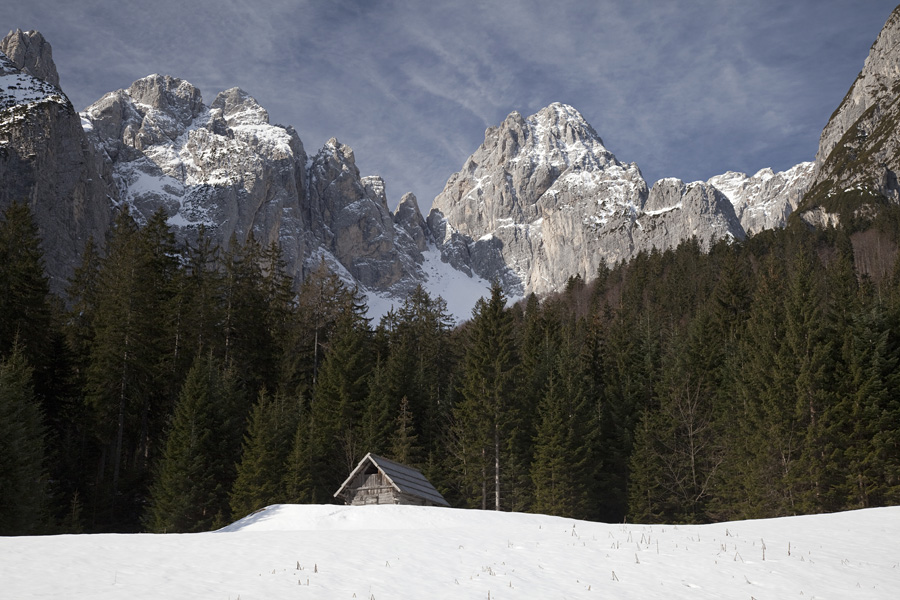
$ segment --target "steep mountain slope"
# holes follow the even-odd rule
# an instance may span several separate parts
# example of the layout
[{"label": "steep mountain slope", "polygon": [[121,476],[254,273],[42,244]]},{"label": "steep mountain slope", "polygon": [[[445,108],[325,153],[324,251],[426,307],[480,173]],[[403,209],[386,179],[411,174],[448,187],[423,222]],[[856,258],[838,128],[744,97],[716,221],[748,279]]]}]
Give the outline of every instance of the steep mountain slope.
[{"label": "steep mountain slope", "polygon": [[[238,87],[219,93],[209,106],[189,81],[154,74],[105,96],[77,116],[60,89],[50,46],[38,32],[12,31],[0,44],[4,54],[0,76],[0,208],[17,198],[32,203],[44,240],[47,264],[57,292],[63,288],[87,237],[103,238],[115,206],[129,205],[141,221],[162,207],[179,237],[190,240],[201,225],[223,244],[253,236],[263,244],[279,243],[292,275],[298,282],[322,260],[386,311],[419,283],[434,291],[463,290],[476,296],[492,278],[500,281],[510,296],[556,291],[574,274],[591,279],[599,267],[631,259],[640,251],[669,249],[694,236],[704,249],[720,239],[740,239],[766,229],[781,227],[799,206],[808,222],[835,223],[835,206],[853,195],[853,206],[900,198],[896,174],[900,164],[900,50],[900,12],[895,11],[873,46],[862,72],[823,132],[816,163],[803,163],[779,174],[765,168],[752,176],[731,172],[697,183],[664,178],[649,187],[636,164],[620,162],[576,109],[557,102],[526,118],[514,111],[498,126],[487,129],[483,143],[449,179],[425,220],[413,195],[406,195],[392,214],[381,177],[362,177],[351,148],[333,139],[309,156],[294,128],[271,124],[266,110]],[[465,318],[476,298],[455,302],[457,318]]]},{"label": "steep mountain slope", "polygon": [[592,278],[600,266],[629,260],[642,250],[671,248],[694,236],[704,248],[721,239],[744,239],[747,229],[757,230],[782,226],[809,181],[810,163],[776,175],[767,169],[752,177],[732,172],[704,182],[685,183],[676,179],[662,179],[649,190],[636,164],[620,163],[578,111],[564,104],[554,104],[525,119],[514,111],[500,126],[487,129],[484,143],[464,164],[462,170],[451,177],[440,195],[436,198],[428,222],[446,260],[458,268],[470,270],[488,279],[498,278],[512,295],[557,291],[571,275]]},{"label": "steep mountain slope", "polygon": [[313,261],[327,260],[364,286],[392,285],[410,272],[383,264],[371,264],[392,248],[393,224],[383,196],[381,181],[361,179],[350,149],[332,140],[314,157],[309,159],[294,128],[269,124],[267,112],[251,97],[237,87],[220,93],[208,107],[203,103],[200,91],[185,80],[153,74],[135,82],[127,89],[109,93],[82,113],[90,139],[109,163],[121,200],[132,206],[139,220],[146,220],[155,210],[164,209],[179,237],[189,238],[202,225],[225,246],[233,236],[242,243],[251,234],[263,244],[280,243],[291,275],[301,280]]},{"label": "steep mountain slope", "polygon": [[[46,265],[53,291],[64,290],[67,278],[78,261],[85,242],[90,236],[101,237],[109,225],[109,200],[114,192],[107,183],[109,175],[88,142],[75,109],[59,87],[48,44],[39,33],[15,30],[0,43],[0,107],[0,211],[14,201],[27,203],[35,216],[43,242]],[[7,50],[16,60],[6,56]]]},{"label": "steep mountain slope", "polygon": [[823,130],[816,159],[816,173],[813,187],[803,202],[804,218],[812,222],[835,221],[834,213],[859,211],[885,200],[900,201],[900,186],[897,173],[900,169],[900,65],[900,5],[891,15],[874,43],[859,75]]}]

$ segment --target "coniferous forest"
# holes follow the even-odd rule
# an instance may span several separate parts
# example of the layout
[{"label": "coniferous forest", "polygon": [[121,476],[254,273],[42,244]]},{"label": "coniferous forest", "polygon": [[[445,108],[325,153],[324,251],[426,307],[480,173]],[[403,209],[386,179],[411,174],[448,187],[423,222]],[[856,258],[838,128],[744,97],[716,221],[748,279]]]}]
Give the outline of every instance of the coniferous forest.
[{"label": "coniferous forest", "polygon": [[555,296],[509,304],[498,286],[477,304],[470,321],[454,327],[443,301],[419,289],[378,323],[369,321],[361,296],[322,266],[297,285],[284,274],[278,248],[232,239],[227,250],[213,245],[202,230],[190,244],[178,245],[161,212],[140,227],[126,210],[121,210],[107,239],[89,243],[62,299],[50,294],[36,227],[25,204],[11,204],[0,221],[0,534],[118,531],[208,531],[272,503],[326,503],[360,459],[369,451],[418,467],[455,507],[539,512],[601,521],[692,523],[842,510],[900,503],[900,310],[900,211],[887,207],[870,220],[820,231],[796,221],[783,230],[762,232],[741,243],[720,243],[704,253],[695,241],[671,251],[646,253],[586,280],[576,276]]}]

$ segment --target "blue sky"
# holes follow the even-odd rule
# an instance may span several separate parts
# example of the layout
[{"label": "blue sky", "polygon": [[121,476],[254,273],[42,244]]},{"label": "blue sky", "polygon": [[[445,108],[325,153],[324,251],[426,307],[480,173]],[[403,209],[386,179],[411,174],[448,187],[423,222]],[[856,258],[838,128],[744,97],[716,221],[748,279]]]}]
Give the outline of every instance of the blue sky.
[{"label": "blue sky", "polygon": [[199,87],[207,104],[222,90],[239,85],[268,109],[272,122],[295,126],[309,154],[313,154],[332,136],[353,147],[361,174],[384,176],[391,207],[409,190],[416,194],[425,212],[450,176],[482,142],[485,128],[498,124],[514,109],[527,116],[556,100],[571,104],[586,117],[621,162],[637,162],[649,183],[670,175],[690,182],[731,170],[752,173],[768,165],[779,171],[814,158],[821,130],[859,72],[872,44],[898,0],[636,0],[554,1],[398,0],[147,0],[137,3],[114,0],[3,0],[6,29],[39,29],[51,43],[63,88],[79,110],[111,91],[153,72],[180,77]]}]

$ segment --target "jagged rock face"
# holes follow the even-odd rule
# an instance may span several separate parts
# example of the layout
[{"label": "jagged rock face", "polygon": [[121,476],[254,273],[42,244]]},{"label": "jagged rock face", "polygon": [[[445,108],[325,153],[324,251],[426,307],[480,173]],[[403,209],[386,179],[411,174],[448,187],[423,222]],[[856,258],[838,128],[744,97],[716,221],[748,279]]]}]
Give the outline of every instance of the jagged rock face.
[{"label": "jagged rock face", "polygon": [[429,244],[434,242],[427,224],[420,211],[416,196],[411,193],[407,193],[401,199],[394,213],[393,218],[395,225],[399,227],[399,231],[409,237],[409,243],[420,253],[426,250]]},{"label": "jagged rock face", "polygon": [[108,158],[122,200],[132,206],[139,221],[163,207],[177,236],[190,239],[201,225],[225,246],[233,236],[242,241],[252,233],[262,244],[279,243],[290,274],[298,282],[323,259],[350,282],[369,290],[403,292],[421,281],[421,252],[411,234],[415,220],[425,223],[414,201],[406,228],[396,224],[387,204],[384,183],[380,177],[361,177],[351,148],[332,139],[309,161],[300,139],[293,128],[270,124],[267,112],[249,95],[236,87],[219,94],[207,108],[198,90],[185,80],[153,75],[135,82],[131,87],[108,94],[83,112],[92,143]]},{"label": "jagged rock face", "polygon": [[[80,258],[85,242],[91,237],[101,239],[109,225],[109,199],[115,194],[107,182],[110,176],[86,139],[79,117],[68,99],[57,86],[25,72],[4,55],[0,53],[0,212],[14,201],[27,202],[31,208],[42,239],[45,262],[52,290],[61,293]],[[56,77],[48,44],[44,43],[42,68]],[[37,34],[28,39],[44,39]],[[2,46],[8,48],[9,35]]]},{"label": "jagged rock face", "polygon": [[650,192],[636,164],[620,164],[593,129],[573,107],[555,103],[527,119],[514,112],[498,127],[487,129],[484,144],[465,163],[462,170],[451,177],[442,193],[436,198],[428,222],[436,240],[442,244],[442,257],[459,269],[470,269],[484,278],[498,278],[511,295],[558,291],[572,275],[592,278],[600,266],[628,260],[641,250],[668,249],[695,235],[704,248],[722,238],[743,239],[744,233],[731,202],[710,184],[685,184],[678,180],[662,180]]},{"label": "jagged rock face", "polygon": [[383,180],[378,176],[361,177],[351,148],[332,138],[313,159],[310,167],[309,204],[313,221],[322,225],[320,245],[337,259],[359,284],[369,289],[398,292],[413,287],[420,274],[415,265],[423,259],[414,246],[403,248],[399,243],[402,229],[395,226],[392,214],[388,208]]},{"label": "jagged rock face", "polygon": [[12,63],[24,72],[57,87],[60,87],[59,77],[52,56],[52,49],[50,45],[38,31],[23,32],[20,28],[14,31],[10,31],[0,43],[0,51],[8,57]]},{"label": "jagged rock face", "polygon": [[269,124],[267,112],[250,96],[236,87],[219,94],[208,108],[203,104],[200,90],[182,79],[152,75],[135,82],[127,89],[109,93],[82,113],[90,139],[109,162],[121,199],[131,206],[138,221],[144,221],[161,207],[168,215],[168,222],[180,237],[190,239],[201,225],[225,246],[233,235],[242,242],[252,233],[261,244],[280,243],[291,275],[302,278],[312,242],[302,206],[306,185],[306,153],[294,129]]},{"label": "jagged rock face", "polygon": [[684,240],[696,238],[702,249],[707,250],[713,243],[722,239],[741,240],[746,236],[727,197],[710,184],[702,182],[684,183],[680,180],[670,178],[661,180],[654,185],[642,210],[635,221],[636,227],[632,233],[635,248],[639,250],[659,249],[663,250],[675,247]]},{"label": "jagged rock face", "polygon": [[[294,129],[270,124],[266,110],[238,87],[220,93],[208,107],[193,84],[177,78],[153,75],[101,98],[78,117],[58,87],[23,72],[20,66],[57,81],[48,43],[36,32],[10,34],[2,45],[20,57],[21,66],[0,55],[0,204],[25,197],[31,202],[43,234],[48,267],[59,291],[89,235],[100,238],[109,226],[110,205],[128,204],[140,222],[162,208],[179,238],[190,239],[202,225],[223,245],[253,235],[264,244],[279,242],[290,273],[298,282],[323,259],[347,281],[382,296],[400,297],[430,277],[448,277],[435,263],[435,245],[443,260],[465,274],[499,280],[512,296],[559,290],[573,274],[591,279],[601,265],[611,266],[652,248],[666,250],[694,236],[704,250],[720,239],[743,239],[746,233],[782,226],[813,178],[848,170],[834,159],[837,150],[851,148],[859,165],[871,155],[889,166],[897,163],[891,117],[900,111],[890,100],[900,76],[891,52],[900,20],[895,12],[876,44],[865,70],[824,134],[821,159],[778,174],[766,169],[752,176],[730,172],[699,183],[664,178],[649,190],[636,164],[621,164],[576,109],[555,103],[526,119],[514,111],[500,126],[487,129],[483,144],[447,182],[426,222],[412,193],[404,196],[393,215],[388,208],[383,179],[361,176],[351,149],[333,139],[309,159]],[[883,190],[898,189],[890,167],[864,171],[879,177]]]},{"label": "jagged rock face", "polygon": [[721,192],[730,200],[743,230],[749,235],[765,230],[783,227],[787,221],[788,216],[795,210],[812,183],[815,171],[815,164],[811,162],[804,162],[786,171],[775,173],[770,168],[763,169],[749,177],[745,173],[729,172],[712,178],[706,183]]},{"label": "jagged rock face", "polygon": [[872,47],[860,74],[823,131],[816,159],[816,174],[809,200],[810,206],[827,201],[828,197],[850,191],[871,191],[900,201],[900,188],[896,176],[900,169],[900,138],[897,133],[900,122],[900,25],[900,6],[891,15]]},{"label": "jagged rock face", "polygon": [[[436,200],[428,222],[446,260],[458,268],[470,268],[484,278],[498,278],[511,295],[556,290],[571,275],[593,276],[600,262],[613,255],[631,256],[630,237],[619,229],[624,223],[627,230],[646,197],[647,187],[636,164],[622,165],[604,146],[599,136],[574,108],[555,103],[526,119],[514,111],[500,126],[487,129],[483,144],[450,179]],[[597,256],[600,229],[609,232],[605,256]]]}]

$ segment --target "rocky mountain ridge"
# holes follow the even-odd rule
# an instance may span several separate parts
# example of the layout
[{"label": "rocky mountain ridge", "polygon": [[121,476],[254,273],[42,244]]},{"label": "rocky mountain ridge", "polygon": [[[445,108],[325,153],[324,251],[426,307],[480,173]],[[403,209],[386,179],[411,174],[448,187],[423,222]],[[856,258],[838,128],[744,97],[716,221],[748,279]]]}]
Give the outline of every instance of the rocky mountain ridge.
[{"label": "rocky mountain ridge", "polygon": [[487,129],[484,143],[450,179],[434,203],[428,222],[447,262],[487,278],[499,277],[511,294],[546,293],[560,289],[571,276],[593,277],[601,265],[611,266],[620,261],[627,261],[643,250],[672,248],[694,236],[705,249],[720,239],[743,240],[749,232],[783,226],[808,185],[814,167],[806,162],[780,174],[765,169],[753,176],[730,172],[703,182],[686,183],[674,178],[659,180],[649,190],[636,164],[619,162],[577,110],[565,104],[553,104],[526,119],[515,111],[498,127]]},{"label": "rocky mountain ridge", "polygon": [[804,202],[803,218],[813,224],[835,223],[843,217],[870,211],[871,207],[885,201],[900,202],[900,185],[897,174],[900,170],[900,49],[900,5],[892,13],[874,43],[859,75],[823,130],[816,158],[816,172],[812,188]]},{"label": "rocky mountain ridge", "polygon": [[0,44],[0,207],[18,199],[31,203],[44,239],[47,266],[56,291],[62,291],[87,237],[102,238],[116,209],[124,204],[142,221],[161,208],[178,237],[190,240],[202,226],[224,245],[253,236],[263,244],[279,243],[290,273],[298,282],[322,261],[382,307],[399,302],[416,284],[445,293],[465,289],[466,301],[453,310],[462,319],[488,281],[496,278],[511,296],[558,291],[574,274],[590,279],[602,265],[609,266],[651,249],[665,250],[693,237],[705,248],[720,240],[739,240],[763,230],[783,226],[799,206],[810,221],[809,196],[827,196],[843,186],[856,186],[890,199],[898,196],[895,174],[900,148],[896,133],[900,93],[900,17],[896,10],[877,39],[858,79],[823,132],[816,160],[777,174],[766,168],[752,175],[730,172],[696,183],[667,178],[648,186],[636,164],[620,162],[576,109],[557,102],[526,118],[514,111],[500,125],[486,129],[484,142],[449,179],[426,219],[413,194],[404,195],[394,211],[389,210],[385,182],[378,176],[362,177],[351,148],[333,139],[309,156],[294,128],[271,124],[264,108],[239,87],[220,92],[208,106],[195,86],[174,76],[150,75],[105,96],[78,114],[61,90],[49,43],[37,32],[12,31]]},{"label": "rocky mountain ridge", "polygon": [[[88,141],[78,115],[68,98],[54,82],[58,82],[49,47],[39,33],[15,30],[0,43],[0,134],[0,211],[14,201],[30,203],[43,239],[44,256],[53,289],[62,292],[67,278],[78,263],[85,242],[91,235],[101,238],[111,222],[108,201],[113,192],[109,185],[109,174]],[[17,63],[6,55],[6,51],[17,58]]]},{"label": "rocky mountain ridge", "polygon": [[294,128],[270,124],[268,114],[250,95],[236,87],[220,93],[209,106],[204,105],[200,91],[185,80],[153,74],[135,82],[127,89],[110,93],[80,113],[89,139],[110,166],[120,201],[129,204],[140,222],[162,207],[169,216],[168,222],[181,238],[190,238],[201,225],[226,246],[232,236],[242,241],[252,234],[261,244],[280,244],[290,275],[299,281],[323,259],[349,281],[367,290],[392,291],[399,294],[412,288],[421,277],[416,265],[423,260],[411,235],[425,236],[415,231],[415,218],[395,227],[380,177],[361,177],[351,148],[332,138],[315,156],[308,156]]}]

